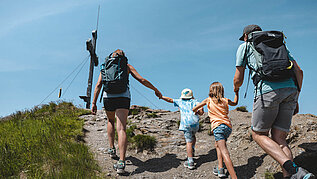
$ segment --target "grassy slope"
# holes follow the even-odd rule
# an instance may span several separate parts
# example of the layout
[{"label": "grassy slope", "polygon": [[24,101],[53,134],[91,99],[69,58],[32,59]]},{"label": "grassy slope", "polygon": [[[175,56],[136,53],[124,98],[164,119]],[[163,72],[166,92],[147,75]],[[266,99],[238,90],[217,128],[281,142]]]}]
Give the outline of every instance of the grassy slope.
[{"label": "grassy slope", "polygon": [[96,177],[96,171],[99,170],[97,165],[87,147],[80,141],[83,135],[82,129],[85,122],[77,117],[88,112],[77,108],[73,104],[65,102],[57,103],[52,103],[41,107],[37,107],[29,111],[22,112],[18,112],[12,115],[8,121],[0,122],[0,178],[15,177],[23,175],[32,178],[92,178]]}]

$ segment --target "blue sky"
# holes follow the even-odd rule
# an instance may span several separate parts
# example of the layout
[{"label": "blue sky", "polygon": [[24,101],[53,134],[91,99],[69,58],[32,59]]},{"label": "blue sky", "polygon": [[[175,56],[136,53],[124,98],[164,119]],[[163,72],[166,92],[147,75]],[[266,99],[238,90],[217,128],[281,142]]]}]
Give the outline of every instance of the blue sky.
[{"label": "blue sky", "polygon": [[[85,41],[91,37],[91,31],[96,28],[98,5],[100,5],[100,17],[98,30],[97,51],[100,63],[111,52],[118,48],[123,49],[129,59],[129,63],[133,65],[141,75],[153,83],[167,97],[178,98],[182,89],[191,87],[197,100],[202,100],[207,97],[209,85],[214,81],[220,81],[225,86],[225,97],[234,98],[232,79],[235,71],[235,56],[237,48],[242,43],[237,39],[241,36],[244,26],[251,24],[258,24],[265,30],[283,30],[287,37],[287,46],[301,67],[304,71],[304,83],[302,92],[300,96],[300,113],[308,113],[317,114],[315,101],[317,101],[315,77],[314,72],[317,66],[315,54],[317,37],[317,1],[312,0],[302,1],[273,0],[261,1],[248,0],[244,1],[230,0],[218,1],[202,0],[198,1],[190,0],[136,0],[132,1],[98,0],[39,1],[41,0],[19,1],[2,0],[0,8],[0,79],[1,83],[0,94],[0,116],[5,116],[18,110],[29,109],[38,104],[57,87],[61,87],[65,91],[75,75],[71,77],[60,86],[58,86],[75,67],[89,54],[85,46]],[[144,87],[131,77],[132,104],[141,105],[170,110],[177,110],[173,105],[157,99],[152,91]],[[85,106],[78,96],[86,94],[89,67],[87,62],[62,98],[79,106]],[[246,80],[240,91],[240,97],[239,106],[246,105],[252,111],[253,87],[250,83],[247,99],[243,98],[246,85]],[[43,103],[58,100],[58,89]],[[94,85],[99,75],[99,68],[95,68],[94,79]],[[103,106],[98,102],[98,108]]]}]

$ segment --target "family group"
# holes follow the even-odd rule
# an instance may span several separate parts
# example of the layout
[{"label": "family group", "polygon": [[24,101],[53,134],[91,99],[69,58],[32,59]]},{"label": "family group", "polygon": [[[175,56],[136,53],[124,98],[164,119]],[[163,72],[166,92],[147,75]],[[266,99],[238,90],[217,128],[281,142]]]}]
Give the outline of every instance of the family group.
[{"label": "family group", "polygon": [[237,178],[233,163],[230,157],[226,142],[232,131],[232,125],[228,117],[229,111],[229,105],[234,106],[238,104],[239,96],[239,89],[243,83],[244,79],[244,75],[246,67],[250,68],[249,78],[252,78],[254,85],[254,100],[251,123],[252,135],[254,141],[269,155],[281,165],[284,178],[299,179],[303,179],[314,178],[315,176],[293,162],[293,157],[292,152],[287,143],[286,138],[291,127],[292,116],[298,112],[298,97],[301,90],[303,78],[303,72],[284,44],[284,33],[277,31],[264,31],[257,25],[248,25],[243,29],[243,33],[239,40],[244,41],[239,47],[236,54],[236,69],[233,82],[235,96],[233,101],[224,97],[224,86],[219,82],[214,82],[210,85],[208,97],[201,102],[194,98],[192,90],[185,88],[181,93],[180,98],[174,99],[165,96],[150,82],[141,76],[129,62],[123,51],[119,49],[110,54],[101,66],[101,70],[98,81],[95,88],[92,106],[92,112],[94,115],[97,111],[96,103],[101,90],[104,106],[108,120],[107,127],[107,133],[110,146],[108,152],[112,158],[116,156],[116,149],[114,145],[115,135],[115,123],[118,135],[119,158],[118,162],[114,164],[114,168],[119,174],[125,172],[125,158],[127,146],[126,127],[129,112],[131,96],[129,86],[129,75],[132,75],[135,79],[148,88],[153,90],[158,98],[173,104],[180,109],[181,118],[179,130],[183,131],[186,142],[187,158],[183,165],[190,169],[195,169],[195,163],[193,158],[195,154],[196,134],[199,128],[199,116],[204,113],[203,108],[206,104],[211,124],[211,131],[215,138],[215,146],[217,153],[218,165],[211,169],[213,173],[221,178],[226,176],[226,170],[233,179]]}]

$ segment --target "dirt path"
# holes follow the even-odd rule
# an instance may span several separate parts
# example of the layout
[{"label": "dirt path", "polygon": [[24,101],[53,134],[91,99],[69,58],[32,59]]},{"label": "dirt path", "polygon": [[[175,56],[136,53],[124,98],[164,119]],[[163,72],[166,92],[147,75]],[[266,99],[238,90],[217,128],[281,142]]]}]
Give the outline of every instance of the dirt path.
[{"label": "dirt path", "polygon": [[[195,159],[196,169],[190,170],[184,167],[183,164],[186,159],[185,141],[182,133],[177,130],[177,125],[176,121],[179,120],[179,112],[172,112],[148,109],[137,115],[129,116],[130,123],[138,125],[135,133],[145,134],[155,136],[158,142],[157,146],[153,152],[147,151],[137,153],[135,150],[128,150],[126,155],[128,164],[126,168],[127,173],[123,176],[118,176],[111,166],[117,161],[112,159],[105,152],[109,146],[107,138],[106,127],[107,120],[103,111],[99,110],[96,116],[90,115],[82,116],[85,120],[85,141],[95,155],[96,160],[98,161],[103,173],[107,176],[122,178],[218,178],[212,174],[212,168],[217,165],[216,151],[214,147],[214,137],[208,135],[208,130],[209,124],[203,124],[203,130],[197,134],[196,155]],[[252,140],[249,131],[251,114],[235,111],[231,111],[229,115],[233,124],[233,132],[229,138],[227,144],[238,178],[264,178],[266,172],[274,173],[276,178],[280,178],[280,169],[279,165],[263,152],[261,148]],[[293,120],[293,124],[292,131],[289,138],[295,159],[302,165],[308,165],[311,172],[317,173],[317,142],[317,118],[312,115],[296,115]],[[155,118],[151,118],[146,115],[148,113],[153,113],[157,114]],[[207,116],[202,116],[203,121]],[[116,144],[117,152],[118,148]]]}]

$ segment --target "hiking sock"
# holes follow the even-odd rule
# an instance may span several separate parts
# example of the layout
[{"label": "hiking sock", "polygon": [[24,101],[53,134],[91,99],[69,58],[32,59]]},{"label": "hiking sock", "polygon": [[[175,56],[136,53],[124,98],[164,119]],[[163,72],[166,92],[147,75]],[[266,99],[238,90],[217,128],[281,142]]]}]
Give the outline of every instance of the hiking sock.
[{"label": "hiking sock", "polygon": [[290,174],[292,175],[296,173],[297,173],[298,168],[296,164],[290,160],[286,161],[283,165],[283,168]]},{"label": "hiking sock", "polygon": [[188,161],[189,163],[193,163],[194,162],[193,157],[188,157]]}]

